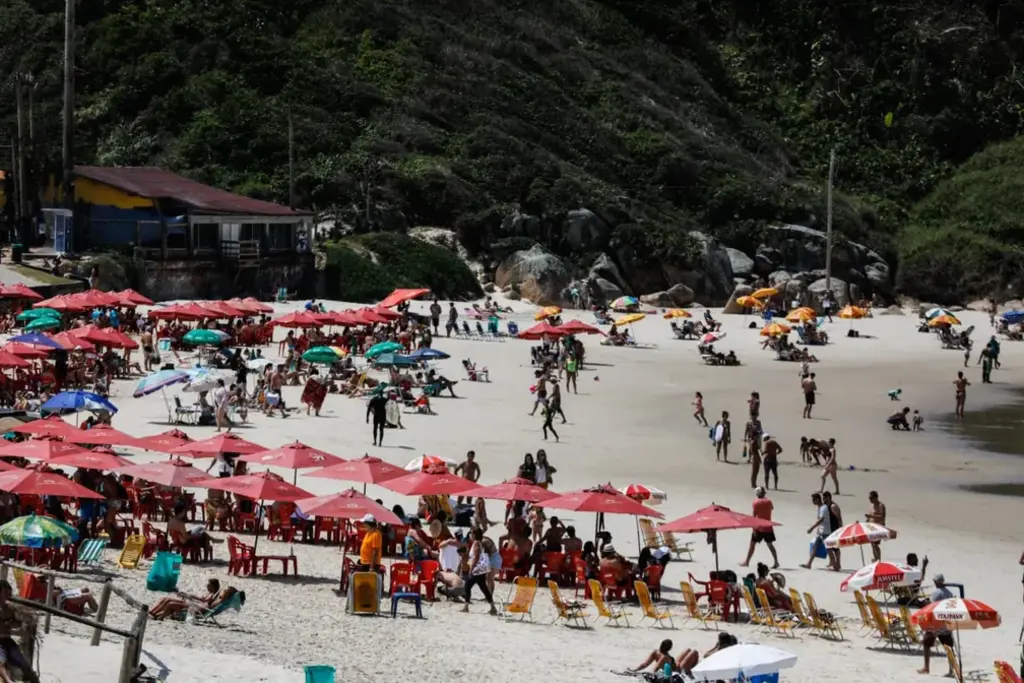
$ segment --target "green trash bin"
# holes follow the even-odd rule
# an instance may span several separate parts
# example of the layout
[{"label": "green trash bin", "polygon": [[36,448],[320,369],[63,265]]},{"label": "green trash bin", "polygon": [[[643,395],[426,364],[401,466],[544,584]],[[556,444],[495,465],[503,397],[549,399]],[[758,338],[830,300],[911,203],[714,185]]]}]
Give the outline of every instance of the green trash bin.
[{"label": "green trash bin", "polygon": [[22,260],[22,256],[25,250],[24,244],[17,243],[12,245],[12,262],[21,264]]}]

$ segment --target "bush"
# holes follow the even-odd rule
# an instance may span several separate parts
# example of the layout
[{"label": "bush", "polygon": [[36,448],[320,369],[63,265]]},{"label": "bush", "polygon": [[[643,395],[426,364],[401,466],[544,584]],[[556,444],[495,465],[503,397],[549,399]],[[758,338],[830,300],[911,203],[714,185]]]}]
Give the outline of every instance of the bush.
[{"label": "bush", "polygon": [[457,253],[401,234],[385,233],[373,233],[346,238],[323,246],[327,256],[325,275],[327,279],[326,293],[329,298],[358,302],[373,302],[383,298],[395,288],[429,287],[439,298],[454,299],[467,299],[482,296],[482,291],[473,273]]}]

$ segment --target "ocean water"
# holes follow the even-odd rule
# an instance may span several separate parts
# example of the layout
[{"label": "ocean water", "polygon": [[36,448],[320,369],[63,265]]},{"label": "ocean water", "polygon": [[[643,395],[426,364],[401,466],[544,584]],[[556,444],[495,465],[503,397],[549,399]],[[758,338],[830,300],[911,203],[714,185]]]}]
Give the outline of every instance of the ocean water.
[{"label": "ocean water", "polygon": [[[986,452],[1009,455],[1024,456],[1024,389],[1014,389],[1011,402],[1004,404],[967,412],[965,421],[956,420],[951,413],[942,417],[938,421],[944,431],[964,439],[973,447]],[[1020,481],[965,485],[968,490],[991,494],[1024,497],[1024,478]]]}]

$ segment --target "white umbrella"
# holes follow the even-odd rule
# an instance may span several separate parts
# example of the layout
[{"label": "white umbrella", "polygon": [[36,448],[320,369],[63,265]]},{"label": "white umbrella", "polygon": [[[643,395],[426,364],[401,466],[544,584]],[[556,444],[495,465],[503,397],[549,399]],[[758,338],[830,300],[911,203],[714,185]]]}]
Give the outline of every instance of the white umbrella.
[{"label": "white umbrella", "polygon": [[192,375],[184,387],[182,391],[199,393],[217,388],[219,380],[226,380],[223,376],[219,374],[205,370],[194,369],[185,371]]},{"label": "white umbrella", "polygon": [[738,644],[716,652],[693,668],[692,673],[696,680],[729,680],[742,676],[748,678],[754,676],[778,673],[781,669],[794,667],[798,659],[795,654],[773,647],[756,644]]},{"label": "white umbrella", "polygon": [[263,371],[268,364],[274,365],[270,359],[263,357],[259,357],[246,361],[246,366],[249,370],[258,371]]}]

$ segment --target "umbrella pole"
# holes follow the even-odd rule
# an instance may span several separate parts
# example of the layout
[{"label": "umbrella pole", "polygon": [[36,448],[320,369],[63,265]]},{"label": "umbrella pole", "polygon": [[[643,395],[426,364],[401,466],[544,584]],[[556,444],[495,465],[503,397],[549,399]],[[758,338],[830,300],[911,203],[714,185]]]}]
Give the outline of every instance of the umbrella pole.
[{"label": "umbrella pole", "polygon": [[[255,557],[258,543],[259,534],[262,524],[262,520],[264,516],[264,501],[260,499],[258,510],[255,516],[254,532],[255,536],[254,537],[253,554]],[[253,565],[253,576],[256,573],[255,562]]]}]

